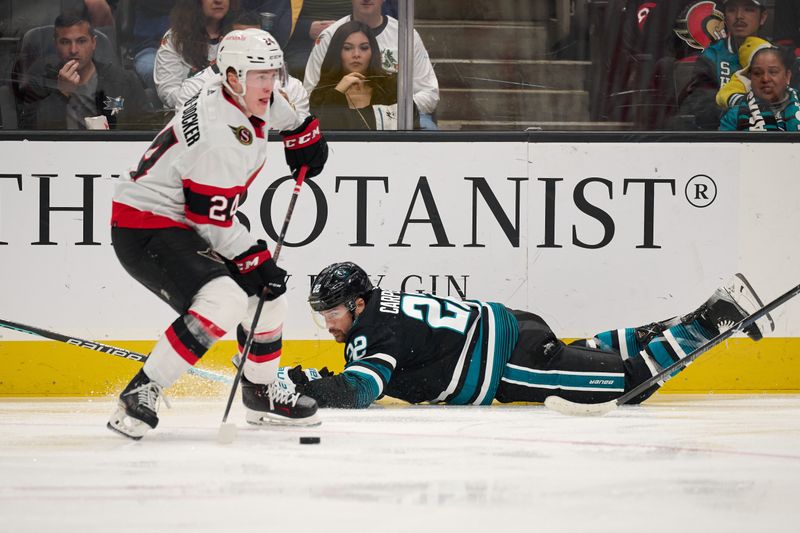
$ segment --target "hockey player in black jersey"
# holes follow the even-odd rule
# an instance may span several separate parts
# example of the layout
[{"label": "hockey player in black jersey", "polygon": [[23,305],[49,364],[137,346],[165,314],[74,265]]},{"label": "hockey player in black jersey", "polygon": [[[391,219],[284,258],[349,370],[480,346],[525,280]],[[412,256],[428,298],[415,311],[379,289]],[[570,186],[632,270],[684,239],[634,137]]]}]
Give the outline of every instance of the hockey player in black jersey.
[{"label": "hockey player in black jersey", "polygon": [[[635,328],[612,330],[568,345],[559,340],[544,321],[533,313],[509,309],[500,304],[471,300],[458,300],[420,293],[406,294],[374,287],[365,271],[352,262],[330,264],[315,278],[309,298],[312,309],[319,313],[336,341],[345,344],[345,369],[339,374],[304,372],[298,366],[287,372],[297,391],[316,399],[320,407],[364,408],[383,395],[411,402],[489,405],[493,400],[539,402],[552,394],[581,403],[607,402],[621,396],[755,310],[763,306],[747,280],[739,273],[698,308],[689,314]],[[773,325],[768,314],[764,321],[745,330],[753,340],[761,340],[764,330]],[[654,387],[635,399],[634,404],[643,401],[658,388]]]}]

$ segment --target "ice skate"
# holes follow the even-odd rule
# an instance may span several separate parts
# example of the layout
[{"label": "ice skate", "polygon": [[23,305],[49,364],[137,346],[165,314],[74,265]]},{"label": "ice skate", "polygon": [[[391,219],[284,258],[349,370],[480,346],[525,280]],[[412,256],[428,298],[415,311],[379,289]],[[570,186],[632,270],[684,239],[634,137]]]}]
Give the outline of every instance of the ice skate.
[{"label": "ice skate", "polygon": [[[741,274],[736,274],[732,279],[716,290],[706,303],[697,310],[691,317],[700,320],[706,327],[711,326],[721,332],[728,329],[741,320],[763,307],[763,303],[745,277]],[[774,323],[771,315],[767,314],[754,324],[743,330],[754,341],[761,340],[765,332],[774,330]]]},{"label": "ice skate", "polygon": [[242,397],[246,410],[246,420],[249,424],[258,425],[282,425],[313,426],[321,423],[317,414],[317,404],[314,399],[291,390],[279,381],[275,381],[267,385],[252,383],[242,375]]},{"label": "ice skate", "polygon": [[[162,387],[148,378],[144,371],[140,370],[120,395],[117,409],[112,415],[107,424],[109,429],[135,440],[141,439],[148,430],[156,427],[159,421],[157,414],[160,398],[162,398]],[[163,397],[165,404],[169,407],[167,399]]]}]

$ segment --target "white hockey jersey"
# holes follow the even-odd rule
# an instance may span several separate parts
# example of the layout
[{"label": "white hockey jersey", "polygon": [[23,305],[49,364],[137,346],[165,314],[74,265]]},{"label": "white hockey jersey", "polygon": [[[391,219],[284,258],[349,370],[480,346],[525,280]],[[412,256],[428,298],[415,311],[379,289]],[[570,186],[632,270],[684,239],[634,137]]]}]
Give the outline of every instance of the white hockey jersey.
[{"label": "white hockey jersey", "polygon": [[161,131],[144,154],[137,168],[121,177],[115,188],[112,207],[112,225],[118,227],[148,229],[175,227],[191,228],[204,238],[214,250],[230,260],[255,245],[256,241],[234,215],[250,184],[264,165],[266,157],[267,122],[277,130],[293,130],[301,125],[302,120],[277,90],[273,92],[273,100],[268,109],[266,122],[254,116],[249,118],[222,88],[220,77],[209,83],[183,106]]},{"label": "white hockey jersey", "polygon": [[[419,35],[415,29],[413,51],[414,56],[413,67],[413,99],[420,113],[430,114],[435,111],[439,101],[439,88],[436,76],[426,49]],[[352,19],[351,15],[338,20],[325,29],[319,36],[307,62],[303,83],[306,90],[310,95],[320,79],[321,67],[332,37],[338,28]],[[382,55],[382,65],[385,71],[393,73],[397,72],[399,67],[398,39],[399,23],[397,19],[385,15],[385,26],[376,29],[376,39]]]}]

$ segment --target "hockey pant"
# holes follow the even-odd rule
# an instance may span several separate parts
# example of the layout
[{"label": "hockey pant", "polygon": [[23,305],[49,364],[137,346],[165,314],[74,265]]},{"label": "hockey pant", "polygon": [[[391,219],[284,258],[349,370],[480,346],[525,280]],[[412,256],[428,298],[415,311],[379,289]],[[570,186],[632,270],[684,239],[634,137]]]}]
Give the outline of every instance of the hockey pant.
[{"label": "hockey pant", "polygon": [[[191,366],[197,363],[213,344],[229,331],[236,328],[239,347],[243,347],[258,301],[256,296],[248,297],[224,259],[212,251],[204,240],[195,231],[178,228],[156,229],[139,229],[111,228],[115,252],[129,274],[177,311],[180,315],[166,330],[158,340],[144,366],[145,374],[163,387],[169,387]],[[282,326],[287,312],[287,299],[283,296],[264,303],[245,370],[245,377],[255,383],[268,383],[276,379],[282,347]]]},{"label": "hockey pant", "polygon": [[[695,321],[682,323],[678,320],[663,322],[667,329],[647,335],[642,334],[644,328],[627,328],[603,332],[590,339],[579,340],[568,345],[558,339],[542,318],[529,312],[513,311],[519,323],[520,334],[518,342],[505,369],[495,398],[501,402],[524,401],[542,403],[547,396],[555,395],[580,403],[600,403],[615,399],[648,379],[679,359],[684,357],[716,335]],[[656,391],[659,386],[653,386],[629,403],[641,403]]]}]

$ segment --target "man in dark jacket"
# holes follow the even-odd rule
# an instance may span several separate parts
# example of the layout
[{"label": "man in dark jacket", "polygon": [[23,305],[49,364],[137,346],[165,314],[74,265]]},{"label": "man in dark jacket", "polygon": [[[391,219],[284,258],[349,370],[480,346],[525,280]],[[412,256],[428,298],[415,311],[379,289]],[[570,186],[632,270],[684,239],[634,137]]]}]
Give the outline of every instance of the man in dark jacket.
[{"label": "man in dark jacket", "polygon": [[56,18],[54,33],[56,57],[45,57],[33,66],[23,82],[25,104],[19,125],[24,129],[87,129],[86,117],[96,117],[94,124],[102,123],[104,116],[110,129],[123,129],[137,126],[142,127],[148,106],[143,87],[134,73],[126,71],[114,65],[96,62],[94,58],[96,39],[89,21],[81,14],[63,14]]}]

